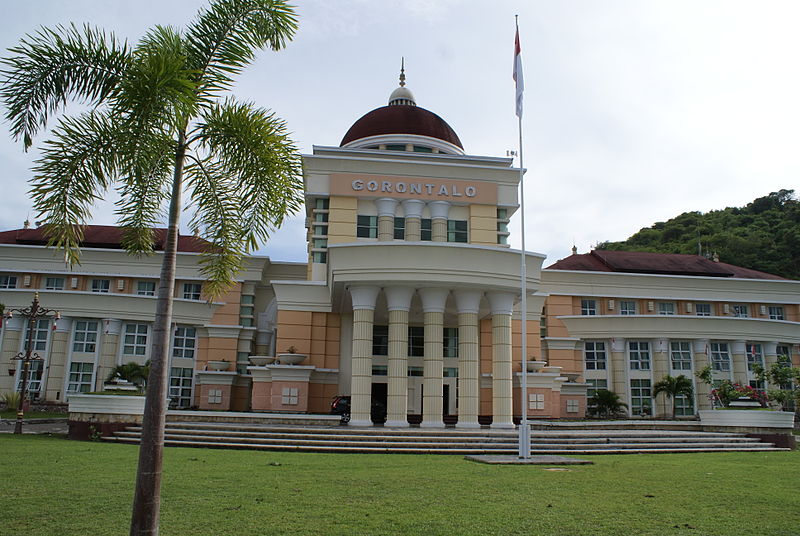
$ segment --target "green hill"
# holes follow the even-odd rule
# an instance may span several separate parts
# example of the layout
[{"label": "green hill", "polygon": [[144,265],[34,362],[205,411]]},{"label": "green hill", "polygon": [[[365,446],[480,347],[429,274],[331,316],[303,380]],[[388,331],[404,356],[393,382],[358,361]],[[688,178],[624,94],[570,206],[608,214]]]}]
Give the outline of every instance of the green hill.
[{"label": "green hill", "polygon": [[696,212],[687,212],[665,222],[658,222],[648,228],[643,228],[625,241],[617,242],[604,242],[597,245],[597,249],[658,252],[667,253],[697,254],[700,248],[703,255],[711,256],[716,253],[720,261],[794,279],[800,279],[800,202],[792,190],[781,190],[755,200],[741,208],[731,207],[706,213]]}]

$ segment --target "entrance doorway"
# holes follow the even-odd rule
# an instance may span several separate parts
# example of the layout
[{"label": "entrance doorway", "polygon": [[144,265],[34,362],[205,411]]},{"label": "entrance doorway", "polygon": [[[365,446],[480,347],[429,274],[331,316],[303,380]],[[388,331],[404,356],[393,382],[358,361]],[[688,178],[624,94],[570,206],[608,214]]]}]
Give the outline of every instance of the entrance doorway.
[{"label": "entrance doorway", "polygon": [[371,393],[371,417],[373,423],[383,423],[386,421],[387,409],[388,383],[373,383]]}]

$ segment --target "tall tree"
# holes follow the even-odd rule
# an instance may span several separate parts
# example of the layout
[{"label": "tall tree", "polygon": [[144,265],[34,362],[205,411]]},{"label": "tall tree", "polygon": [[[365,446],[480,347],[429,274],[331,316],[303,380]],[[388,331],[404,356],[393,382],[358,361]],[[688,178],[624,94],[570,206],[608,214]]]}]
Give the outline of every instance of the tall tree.
[{"label": "tall tree", "polygon": [[59,117],[34,166],[31,193],[39,218],[44,219],[51,245],[63,249],[69,262],[78,262],[83,229],[90,219],[93,203],[114,187],[121,195],[116,208],[119,224],[126,229],[123,245],[131,254],[150,254],[154,247],[154,228],[167,216],[168,226],[155,313],[150,369],[130,534],[158,534],[169,346],[181,196],[186,191],[192,212],[188,226],[210,244],[200,263],[210,298],[229,288],[242,264],[242,259],[280,225],[285,215],[296,211],[302,203],[299,154],[287,136],[285,124],[267,110],[225,95],[237,74],[254,59],[257,49],[283,49],[298,27],[293,9],[282,0],[215,0],[184,30],[156,25],[133,48],[101,30],[86,25],[43,28],[23,38],[3,61],[1,94],[13,136],[29,149],[36,134],[70,101],[82,102],[89,110],[74,116]]},{"label": "tall tree", "polygon": [[667,398],[672,400],[672,417],[675,417],[677,398],[683,395],[691,398],[693,391],[693,385],[691,379],[683,375],[675,376],[667,375],[659,381],[654,384],[653,389],[654,396],[664,393]]}]

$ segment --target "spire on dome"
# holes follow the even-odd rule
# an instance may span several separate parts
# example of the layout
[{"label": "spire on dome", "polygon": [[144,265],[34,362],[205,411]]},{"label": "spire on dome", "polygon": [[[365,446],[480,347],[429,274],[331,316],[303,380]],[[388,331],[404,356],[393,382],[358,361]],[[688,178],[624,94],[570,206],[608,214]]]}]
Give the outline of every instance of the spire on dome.
[{"label": "spire on dome", "polygon": [[404,86],[406,85],[405,81],[406,77],[404,70],[404,57],[401,57],[401,67],[399,79],[399,87],[392,92],[389,99],[388,105],[400,105],[417,106],[412,92]]}]

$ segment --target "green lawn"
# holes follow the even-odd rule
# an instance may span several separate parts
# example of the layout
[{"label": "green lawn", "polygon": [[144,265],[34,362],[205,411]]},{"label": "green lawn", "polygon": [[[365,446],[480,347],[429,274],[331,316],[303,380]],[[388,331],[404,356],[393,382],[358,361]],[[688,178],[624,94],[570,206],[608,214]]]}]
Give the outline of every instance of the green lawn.
[{"label": "green lawn", "polygon": [[[447,535],[489,534],[506,535],[674,535],[787,535],[800,533],[800,452],[601,456],[593,457],[594,465],[565,467],[563,471],[549,471],[543,466],[490,466],[465,461],[460,456],[346,455],[167,448],[165,459],[161,535],[245,535],[268,534],[317,535],[402,534]],[[94,442],[74,442],[58,437],[1,435],[0,494],[0,535],[115,535],[127,533],[138,447]]]},{"label": "green lawn", "polygon": [[[61,418],[65,419],[68,417],[68,413],[29,410],[24,413],[24,419],[26,419]],[[17,413],[15,409],[5,409],[0,412],[0,418],[5,419],[16,419]]]}]

